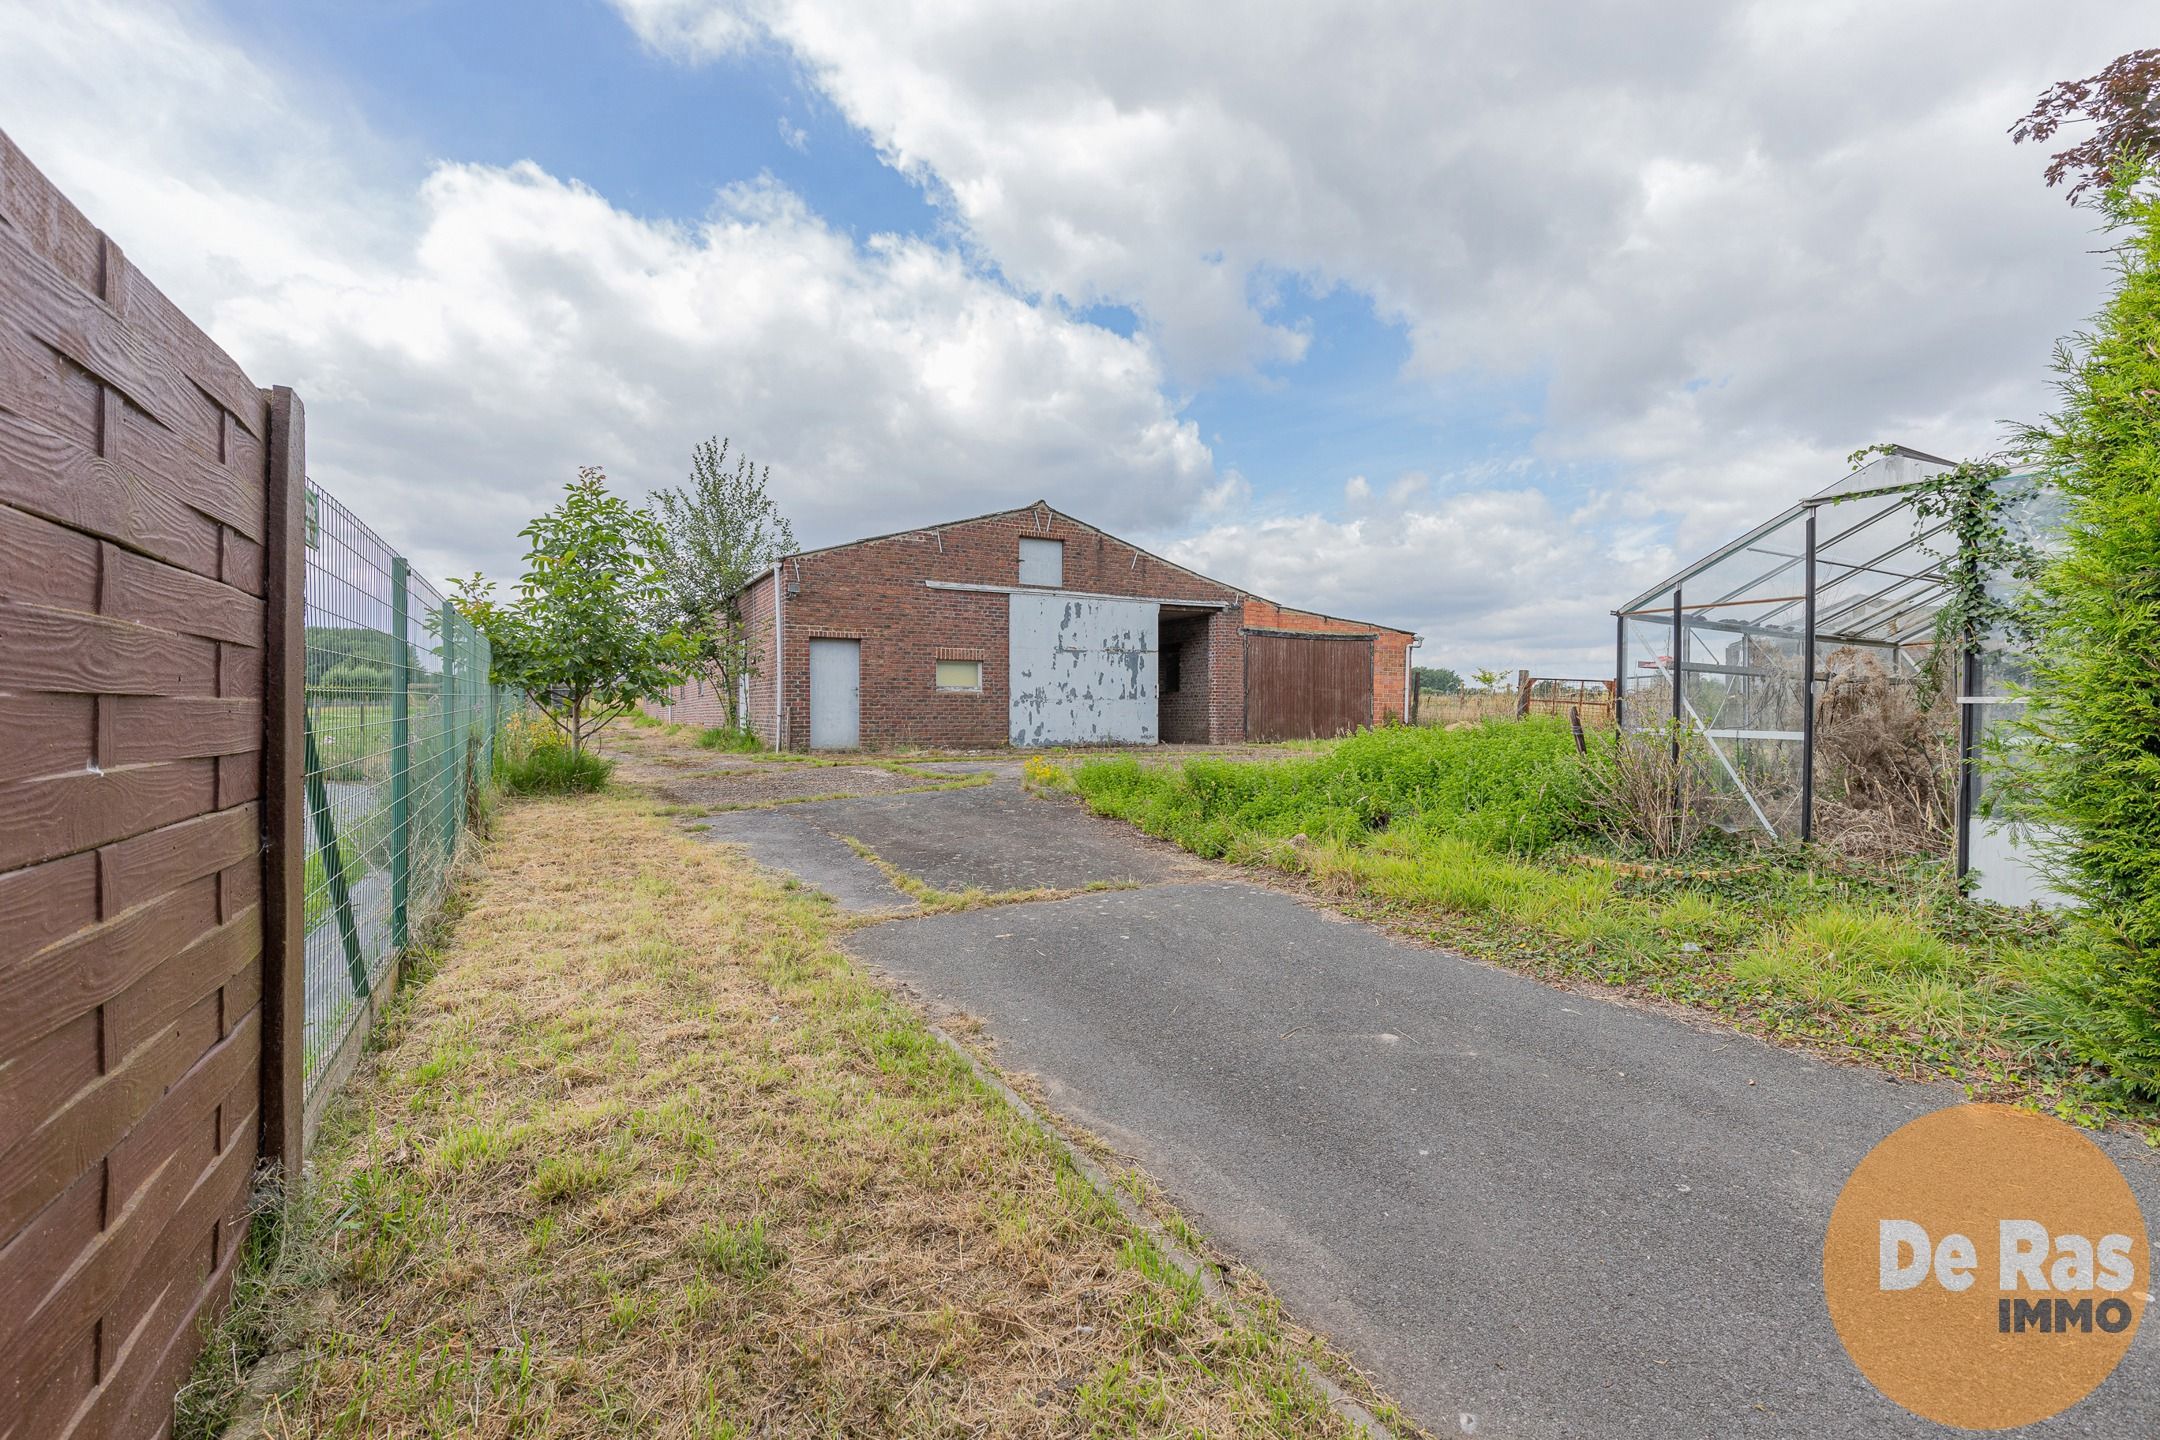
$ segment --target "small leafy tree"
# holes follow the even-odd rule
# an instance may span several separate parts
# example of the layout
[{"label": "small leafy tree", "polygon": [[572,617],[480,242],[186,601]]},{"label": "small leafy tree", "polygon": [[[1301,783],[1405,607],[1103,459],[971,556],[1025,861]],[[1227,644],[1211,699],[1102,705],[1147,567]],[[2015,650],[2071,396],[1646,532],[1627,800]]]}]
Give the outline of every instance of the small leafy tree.
[{"label": "small leafy tree", "polygon": [[664,528],[658,552],[678,626],[695,642],[698,661],[722,695],[729,730],[740,728],[739,689],[741,680],[755,673],[760,637],[750,633],[735,599],[757,573],[795,548],[793,530],[768,493],[770,466],[759,468],[740,455],[732,469],[727,465],[729,442],[721,438],[694,446],[689,484],[682,490],[659,490],[654,496]]},{"label": "small leafy tree", "polygon": [[597,730],[644,699],[661,697],[694,659],[694,646],[669,622],[670,596],[656,556],[661,536],[655,519],[609,492],[603,470],[587,465],[565,488],[562,500],[519,532],[527,540],[526,569],[511,603],[496,602],[492,583],[477,575],[458,583],[457,607],[491,643],[493,681],[522,688],[568,740],[574,758]]},{"label": "small leafy tree", "polygon": [[2076,923],[2087,968],[2077,982],[2090,1022],[2079,1041],[2087,1059],[2104,1065],[2133,1090],[2160,1096],[2160,764],[2160,197],[2138,189],[2148,171],[2136,158],[2120,160],[2099,204],[2109,226],[2119,236],[2116,289],[2092,332],[2058,352],[2062,409],[2023,435],[2023,448],[2065,498],[2067,521],[2060,548],[2041,571],[2031,618],[2038,637],[2026,773],[2043,813],[2063,831],[2052,852],[2060,881],[2082,904]]},{"label": "small leafy tree", "polygon": [[1472,677],[1481,690],[1496,693],[1505,677],[1502,673],[1488,668],[1481,668],[1473,672]]}]

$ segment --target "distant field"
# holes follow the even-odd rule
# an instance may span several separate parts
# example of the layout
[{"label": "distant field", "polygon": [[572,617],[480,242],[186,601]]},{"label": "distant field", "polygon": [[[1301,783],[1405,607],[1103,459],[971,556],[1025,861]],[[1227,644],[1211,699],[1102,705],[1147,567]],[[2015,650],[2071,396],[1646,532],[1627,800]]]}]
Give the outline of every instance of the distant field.
[{"label": "distant field", "polygon": [[1515,712],[1515,697],[1512,692],[1494,693],[1468,693],[1445,695],[1427,692],[1420,695],[1417,710],[1417,719],[1419,724],[1444,726],[1463,721],[1473,722],[1491,718],[1512,718]]}]

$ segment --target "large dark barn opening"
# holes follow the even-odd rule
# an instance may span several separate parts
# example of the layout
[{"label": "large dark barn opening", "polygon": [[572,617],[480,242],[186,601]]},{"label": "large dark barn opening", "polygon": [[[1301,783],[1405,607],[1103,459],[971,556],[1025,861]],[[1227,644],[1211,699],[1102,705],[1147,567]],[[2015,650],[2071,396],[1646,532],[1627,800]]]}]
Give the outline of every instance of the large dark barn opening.
[{"label": "large dark barn opening", "polygon": [[1181,614],[1167,605],[1161,612],[1159,639],[1159,737],[1163,743],[1204,743],[1208,741],[1208,707],[1210,664],[1209,629],[1210,612]]}]

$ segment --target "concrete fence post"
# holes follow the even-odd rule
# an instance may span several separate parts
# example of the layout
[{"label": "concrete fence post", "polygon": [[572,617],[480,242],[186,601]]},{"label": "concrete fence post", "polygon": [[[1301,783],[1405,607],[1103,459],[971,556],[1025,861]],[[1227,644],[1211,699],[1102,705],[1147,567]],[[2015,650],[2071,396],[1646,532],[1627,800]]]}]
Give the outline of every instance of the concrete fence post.
[{"label": "concrete fence post", "polygon": [[264,567],[266,612],[262,746],[263,966],[261,1069],[261,1153],[290,1181],[298,1180],[304,1163],[305,1053],[304,817],[306,664],[305,633],[307,492],[304,407],[292,390],[280,386],[267,392],[269,411]]}]

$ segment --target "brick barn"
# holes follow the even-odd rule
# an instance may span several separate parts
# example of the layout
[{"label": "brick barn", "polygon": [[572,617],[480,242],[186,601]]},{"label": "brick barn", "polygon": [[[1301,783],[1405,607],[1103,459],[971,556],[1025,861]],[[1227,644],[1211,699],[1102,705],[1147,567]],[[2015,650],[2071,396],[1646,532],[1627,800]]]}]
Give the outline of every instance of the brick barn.
[{"label": "brick barn", "polygon": [[[783,749],[1029,746],[1076,744],[1220,743],[1333,735],[1402,719],[1410,699],[1412,632],[1285,607],[1174,564],[1038,502],[1022,508],[789,555],[738,594],[759,660],[745,687],[746,721],[766,744]],[[711,725],[726,719],[721,698],[707,681],[692,681],[650,711],[680,722]]]}]

